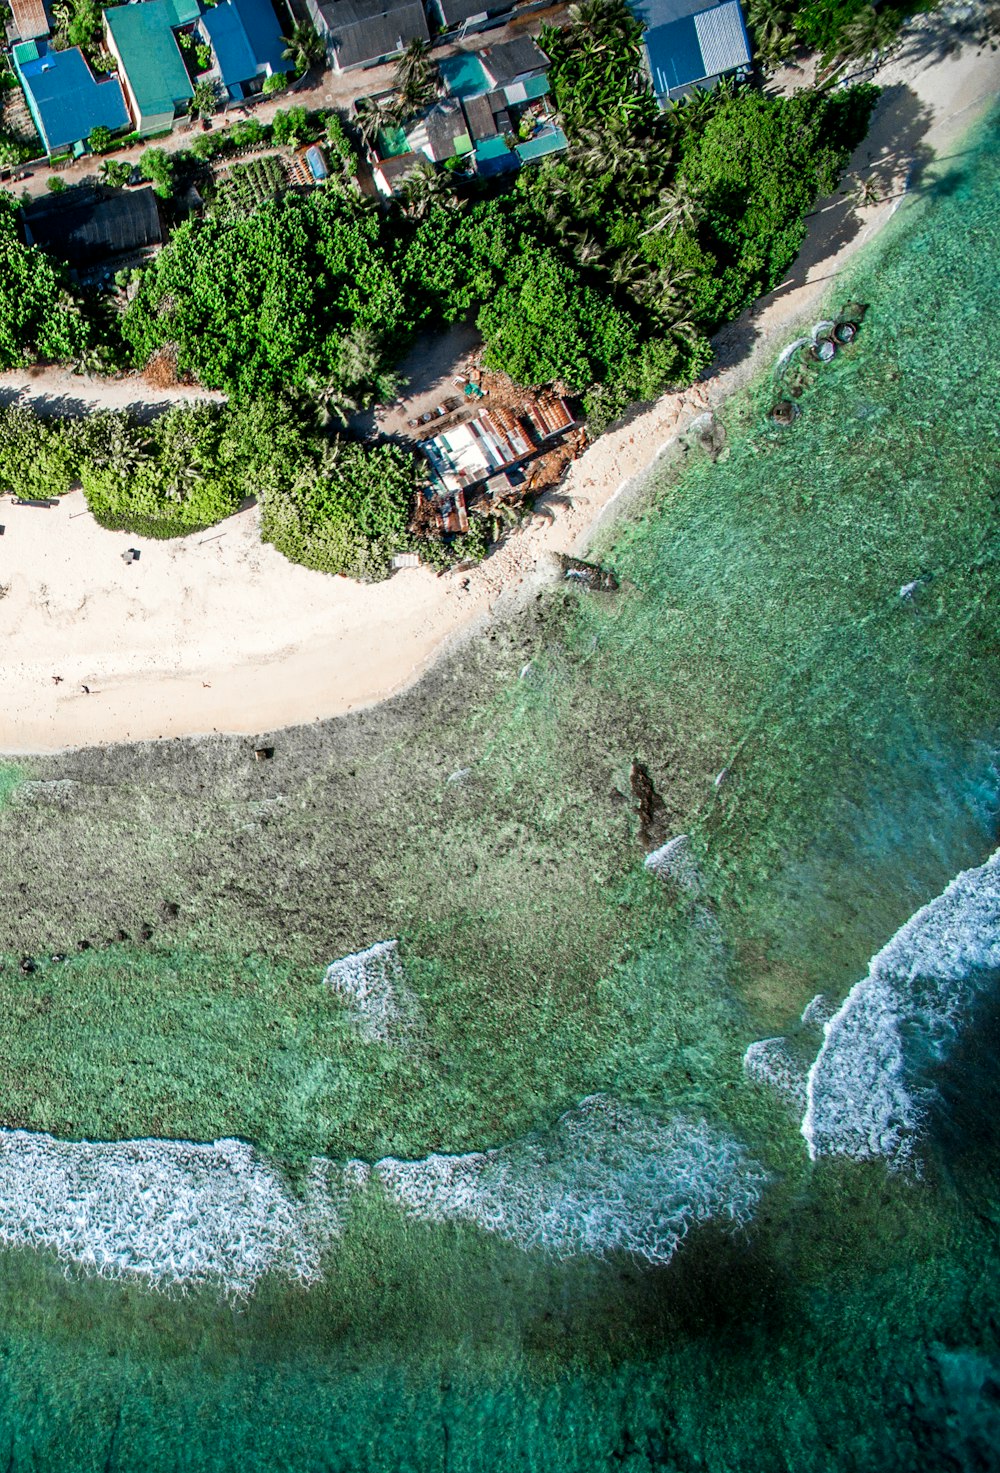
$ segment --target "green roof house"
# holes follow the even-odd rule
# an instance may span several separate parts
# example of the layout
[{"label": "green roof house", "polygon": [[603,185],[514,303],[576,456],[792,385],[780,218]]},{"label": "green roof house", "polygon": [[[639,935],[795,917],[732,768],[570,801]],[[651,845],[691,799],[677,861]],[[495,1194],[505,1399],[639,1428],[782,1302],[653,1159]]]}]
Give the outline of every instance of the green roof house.
[{"label": "green roof house", "polygon": [[121,81],[137,133],[146,136],[169,131],[177,117],[183,114],[194,92],[174,31],[198,20],[200,12],[198,0],[142,0],[138,3],[115,6],[104,11],[105,34],[108,48],[118,62]]}]

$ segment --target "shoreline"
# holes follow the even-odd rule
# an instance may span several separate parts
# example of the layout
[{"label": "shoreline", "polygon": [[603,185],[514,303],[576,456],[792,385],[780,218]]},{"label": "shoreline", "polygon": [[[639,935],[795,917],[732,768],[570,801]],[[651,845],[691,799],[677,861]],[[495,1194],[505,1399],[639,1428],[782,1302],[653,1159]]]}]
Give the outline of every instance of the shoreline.
[{"label": "shoreline", "polygon": [[[828,293],[839,270],[894,216],[914,173],[946,155],[950,145],[978,121],[1000,89],[1000,56],[970,45],[943,60],[929,62],[918,44],[909,44],[876,77],[884,95],[848,171],[876,177],[885,194],[875,206],[855,210],[846,192],[817,203],[802,251],[782,284],[718,334],[710,377],[635,412],[588,447],[553,496],[542,498],[529,525],[506,540],[479,568],[440,577],[427,568],[400,571],[384,584],[362,585],[297,567],[259,541],[255,508],[186,540],[163,542],[103,530],[90,518],[79,490],[48,510],[1,503],[0,630],[5,656],[0,674],[0,754],[11,756],[43,755],[97,745],[221,734],[251,736],[371,708],[408,690],[447,652],[555,578],[555,553],[582,553],[635,498],[649,474],[699,414],[716,408],[760,372],[763,362]],[[120,554],[138,548],[139,562],[126,565]],[[918,38],[936,20],[932,15],[914,29]]]}]

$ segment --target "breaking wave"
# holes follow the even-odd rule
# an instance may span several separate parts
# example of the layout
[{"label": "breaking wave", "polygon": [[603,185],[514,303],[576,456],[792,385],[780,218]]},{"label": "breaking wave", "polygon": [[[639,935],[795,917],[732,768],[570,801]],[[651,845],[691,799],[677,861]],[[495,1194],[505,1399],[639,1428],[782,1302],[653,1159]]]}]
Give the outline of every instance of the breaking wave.
[{"label": "breaking wave", "polygon": [[415,1024],[418,1014],[417,1004],[407,988],[396,940],[387,940],[330,963],[324,976],[325,985],[342,997],[351,1009],[361,1031],[369,1041],[387,1043],[395,1040]]},{"label": "breaking wave", "polygon": [[812,1157],[839,1153],[860,1159],[882,1156],[901,1164],[909,1158],[924,1117],[924,1099],[912,1082],[914,1073],[928,1057],[941,1056],[985,974],[1000,967],[1000,854],[998,850],[986,864],[959,874],[942,895],[918,911],[871,961],[868,975],[854,986],[838,1011],[825,1023],[823,1044],[806,1080],[807,1102],[801,1129]]},{"label": "breaking wave", "polygon": [[317,1244],[307,1222],[307,1208],[287,1194],[277,1174],[246,1143],[228,1139],[205,1145],[163,1140],[137,1140],[119,1143],[62,1142],[51,1137],[18,1130],[0,1132],[0,1244],[54,1250],[61,1260],[105,1277],[143,1280],[155,1287],[211,1285],[236,1296],[249,1293],[263,1275],[274,1270],[307,1282],[319,1277]]},{"label": "breaking wave", "polygon": [[564,1115],[553,1130],[498,1149],[455,1156],[433,1155],[417,1162],[386,1158],[371,1168],[371,1174],[409,1215],[428,1222],[467,1221],[513,1242],[525,1250],[540,1250],[558,1258],[623,1252],[651,1264],[668,1264],[690,1226],[716,1217],[737,1227],[751,1219],[766,1177],[737,1141],[702,1121],[679,1118],[665,1123],[602,1095],[595,1094]]}]

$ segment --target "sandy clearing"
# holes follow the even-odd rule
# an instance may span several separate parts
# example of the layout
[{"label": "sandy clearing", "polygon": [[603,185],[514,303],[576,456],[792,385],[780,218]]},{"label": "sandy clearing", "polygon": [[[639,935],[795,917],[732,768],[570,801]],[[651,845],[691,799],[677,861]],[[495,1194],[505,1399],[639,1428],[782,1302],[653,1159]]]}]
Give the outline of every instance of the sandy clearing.
[{"label": "sandy clearing", "polygon": [[[0,641],[0,751],[50,751],[73,746],[221,731],[248,734],[332,716],[384,699],[407,686],[454,640],[554,573],[553,552],[581,552],[595,523],[697,413],[717,404],[752,375],[765,357],[815,305],[845,262],[892,215],[913,164],[940,157],[1000,91],[1000,54],[968,45],[941,60],[935,39],[941,17],[919,20],[907,47],[877,76],[886,93],[851,168],[880,180],[884,198],[874,207],[856,213],[842,196],[821,203],[789,280],[718,337],[720,370],[686,393],[669,395],[597,442],[573,467],[557,502],[470,575],[404,570],[382,585],[362,586],[292,566],[258,540],[256,510],[242,513],[211,532],[181,541],[159,542],[103,531],[85,512],[79,492],[48,511],[0,502]],[[128,547],[139,549],[140,561],[127,566],[120,556]]]}]

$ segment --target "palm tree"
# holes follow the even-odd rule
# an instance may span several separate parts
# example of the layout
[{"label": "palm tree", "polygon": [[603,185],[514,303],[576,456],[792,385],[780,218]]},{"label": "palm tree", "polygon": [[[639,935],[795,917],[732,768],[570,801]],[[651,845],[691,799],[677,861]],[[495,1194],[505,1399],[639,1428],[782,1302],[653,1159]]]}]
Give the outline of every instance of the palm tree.
[{"label": "palm tree", "polygon": [[437,97],[440,86],[440,74],[437,64],[429,58],[427,43],[416,37],[406,49],[396,67],[394,81],[399,97],[399,103],[406,116],[412,116],[431,106]]},{"label": "palm tree", "polygon": [[219,103],[219,92],[217,83],[209,78],[201,78],[194,83],[193,93],[189,103],[189,113],[192,118],[211,118],[217,110]]},{"label": "palm tree", "polygon": [[844,59],[865,60],[872,56],[876,66],[880,65],[888,52],[898,45],[899,18],[895,13],[875,9],[873,5],[867,5],[844,30],[838,50],[839,56]]},{"label": "palm tree", "polygon": [[376,148],[378,137],[381,132],[393,130],[399,127],[401,119],[395,100],[366,98],[364,109],[358,111],[358,126],[364,142],[374,152]]},{"label": "palm tree", "polygon": [[693,229],[697,226],[701,214],[700,207],[694,196],[687,190],[676,184],[662,191],[656,205],[656,217],[651,225],[643,231],[641,235],[648,235],[664,230],[675,231],[684,228]]},{"label": "palm tree", "polygon": [[309,23],[300,21],[295,23],[290,36],[281,38],[285,45],[282,55],[284,59],[291,61],[297,75],[302,76],[313,66],[321,65],[326,59],[325,45],[313,26]]},{"label": "palm tree", "polygon": [[99,176],[102,183],[111,188],[124,188],[129,184],[132,174],[132,166],[124,161],[111,159],[103,161],[99,170]]},{"label": "palm tree", "polygon": [[396,195],[403,213],[418,219],[426,215],[432,203],[445,201],[449,195],[454,203],[454,197],[449,177],[443,173],[438,173],[429,161],[423,159],[403,180]]}]

